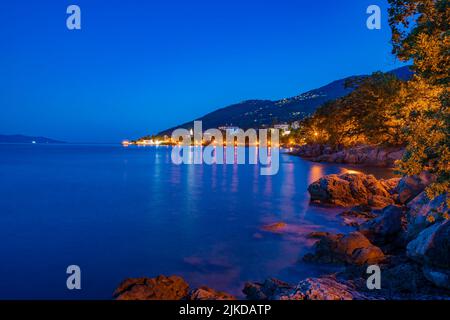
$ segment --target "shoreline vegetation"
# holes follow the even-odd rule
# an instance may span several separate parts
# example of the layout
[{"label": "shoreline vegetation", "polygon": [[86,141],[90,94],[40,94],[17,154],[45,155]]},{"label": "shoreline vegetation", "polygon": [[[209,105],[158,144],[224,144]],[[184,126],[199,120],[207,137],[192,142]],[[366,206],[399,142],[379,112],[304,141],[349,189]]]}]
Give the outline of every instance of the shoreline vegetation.
[{"label": "shoreline vegetation", "polygon": [[[313,278],[300,279],[296,285],[272,278],[256,282],[247,282],[243,289],[246,298],[252,300],[329,300],[394,299],[423,300],[450,299],[450,200],[448,194],[450,187],[450,148],[449,79],[450,61],[448,51],[450,42],[449,23],[449,2],[444,0],[428,1],[411,1],[389,0],[389,22],[392,32],[393,53],[402,61],[412,62],[413,77],[405,82],[392,74],[378,72],[368,77],[349,79],[347,86],[354,88],[349,94],[323,104],[312,114],[295,123],[287,124],[289,133],[281,136],[281,145],[293,148],[291,153],[313,161],[360,164],[374,166],[394,167],[399,177],[385,180],[358,173],[348,173],[323,176],[308,187],[312,205],[330,205],[342,208],[340,216],[344,224],[352,227],[352,231],[346,234],[315,232],[308,236],[316,240],[312,252],[302,257],[304,263],[319,265],[326,264],[343,266],[342,271]],[[233,299],[230,295],[206,287],[189,290],[189,286],[182,278],[160,276],[156,278],[126,279],[114,294],[114,299],[177,299],[200,300]],[[381,269],[381,288],[373,291],[367,287],[368,267],[374,265]],[[267,232],[282,233],[288,226],[284,221],[263,228]]]}]

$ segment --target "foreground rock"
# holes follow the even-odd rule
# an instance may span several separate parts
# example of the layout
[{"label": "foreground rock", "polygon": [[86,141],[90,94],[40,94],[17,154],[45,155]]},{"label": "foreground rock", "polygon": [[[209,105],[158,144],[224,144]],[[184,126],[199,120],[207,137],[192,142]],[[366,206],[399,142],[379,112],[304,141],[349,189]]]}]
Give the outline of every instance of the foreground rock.
[{"label": "foreground rock", "polygon": [[219,291],[206,287],[202,287],[195,289],[191,290],[186,298],[188,300],[235,300],[235,297],[227,293]]},{"label": "foreground rock", "polygon": [[422,271],[422,267],[404,256],[397,256],[380,265],[382,275],[381,290],[371,290],[367,288],[367,276],[366,267],[354,266],[349,266],[343,271],[335,274],[301,280],[296,286],[274,278],[270,278],[261,283],[251,282],[246,283],[243,292],[249,300],[367,300],[385,299],[402,300],[423,300],[450,299],[450,291],[444,288],[433,285],[427,277],[433,277],[442,285],[447,284],[448,274],[439,273],[434,270],[429,275]]},{"label": "foreground rock", "polygon": [[412,176],[406,176],[401,178],[395,188],[395,193],[398,194],[397,201],[402,204],[406,204],[414,198],[426,188],[430,184],[436,180],[435,176],[427,172],[422,172],[421,174]]},{"label": "foreground rock", "polygon": [[407,253],[408,257],[420,263],[423,267],[423,272],[425,277],[436,286],[441,288],[450,289],[450,220],[447,220],[435,223],[419,233],[416,239],[412,240],[407,246]]},{"label": "foreground rock", "polygon": [[178,276],[172,276],[168,277],[161,275],[155,278],[149,278],[145,277],[139,278],[133,278],[127,279],[121,283],[112,296],[118,300],[232,300],[236,298],[226,293],[216,291],[207,287],[203,287],[189,291],[189,285],[184,279]]},{"label": "foreground rock", "polygon": [[335,277],[329,276],[328,277],[318,278],[308,278],[300,282],[290,294],[279,297],[282,300],[356,300],[364,300],[369,298],[356,291],[355,286],[348,282],[340,281],[342,282],[337,281]]},{"label": "foreground rock", "polygon": [[427,280],[428,280],[438,287],[450,290],[450,270],[446,269],[432,268],[434,267],[425,266],[423,269],[423,273]]},{"label": "foreground rock", "polygon": [[127,279],[121,283],[114,293],[113,296],[118,300],[180,300],[187,296],[189,290],[189,285],[184,280],[184,279],[178,276],[172,276],[168,277],[161,275],[155,278],[149,278],[145,277],[141,278],[133,278]]},{"label": "foreground rock", "polygon": [[278,300],[280,296],[282,296],[290,292],[293,288],[293,286],[287,283],[277,279],[273,278],[268,278],[263,283],[253,282],[247,282],[244,287],[243,292],[249,300]]},{"label": "foreground rock", "polygon": [[[338,276],[353,284],[359,293],[375,298],[394,300],[423,300],[450,299],[450,290],[437,286],[429,280],[422,269],[421,265],[413,261],[402,255],[390,256],[384,263],[379,265],[381,269],[382,278],[381,279],[381,290],[369,290],[366,283],[368,275],[365,267],[348,267],[342,272],[338,273]],[[432,276],[436,276],[435,272]]]},{"label": "foreground rock", "polygon": [[377,208],[381,208],[394,203],[393,197],[390,192],[388,183],[382,183],[382,180],[378,180],[372,175],[346,173],[338,175],[334,174],[325,176],[314,182],[308,188],[312,202],[336,205],[346,207],[361,205],[366,205]]},{"label": "foreground rock", "polygon": [[316,144],[302,146],[292,153],[294,154],[313,161],[320,162],[345,163],[350,164],[359,164],[371,166],[388,167],[393,167],[396,161],[402,158],[404,151],[404,147],[387,147],[363,145],[345,149],[336,150],[327,146]]},{"label": "foreground rock", "polygon": [[376,215],[369,206],[359,205],[361,206],[356,206],[339,214],[339,216],[343,218],[344,222],[344,224],[350,226],[355,227],[359,227],[360,225],[377,217],[377,213]]},{"label": "foreground rock", "polygon": [[447,220],[440,223],[436,223],[421,232],[416,239],[410,242],[407,246],[407,255],[412,259],[426,265],[441,268],[450,269],[450,220]]},{"label": "foreground rock", "polygon": [[384,254],[380,248],[375,246],[362,234],[358,232],[353,232],[347,235],[339,234],[327,234],[323,235],[313,248],[314,252],[305,255],[303,260],[308,262],[329,263],[341,263],[358,265],[375,264],[382,262],[385,258]]},{"label": "foreground rock", "polygon": [[263,283],[247,283],[243,291],[249,300],[340,300],[369,299],[365,296],[357,291],[354,285],[349,282],[338,280],[332,276],[326,276],[319,278],[310,278],[300,281],[298,285],[294,286],[276,279],[268,279]]},{"label": "foreground rock", "polygon": [[422,231],[440,219],[446,216],[449,217],[448,198],[448,193],[438,196],[431,200],[428,197],[425,192],[422,192],[407,204],[407,233],[409,239],[413,239]]},{"label": "foreground rock", "polygon": [[421,266],[406,259],[400,258],[394,263],[382,268],[382,288],[386,289],[391,294],[397,295],[399,294],[417,296],[421,294],[426,294],[425,289],[431,285],[422,273]]},{"label": "foreground rock", "polygon": [[384,208],[379,216],[373,219],[366,222],[359,226],[359,231],[364,235],[372,242],[376,244],[381,245],[393,242],[398,235],[402,230],[402,226],[403,208],[399,206],[391,205]]}]

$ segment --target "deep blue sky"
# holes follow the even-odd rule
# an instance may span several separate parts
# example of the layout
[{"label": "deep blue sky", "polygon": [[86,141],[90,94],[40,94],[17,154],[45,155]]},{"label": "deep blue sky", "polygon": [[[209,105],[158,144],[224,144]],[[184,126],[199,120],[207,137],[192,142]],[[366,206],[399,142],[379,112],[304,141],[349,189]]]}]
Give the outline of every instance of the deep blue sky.
[{"label": "deep blue sky", "polygon": [[[377,70],[385,71],[401,66],[390,53],[390,37],[385,0],[289,0],[201,0],[128,0],[124,1],[102,0],[39,0],[17,1],[0,1],[0,134],[21,133],[31,135],[41,135],[74,142],[114,142],[155,132],[192,119],[218,108],[247,99],[276,99],[292,96],[350,75],[370,73]],[[383,10],[383,29],[372,31],[366,28],[366,8],[371,4],[379,4]],[[66,7],[71,4],[80,5],[82,12],[82,31],[69,31],[66,27]]]}]

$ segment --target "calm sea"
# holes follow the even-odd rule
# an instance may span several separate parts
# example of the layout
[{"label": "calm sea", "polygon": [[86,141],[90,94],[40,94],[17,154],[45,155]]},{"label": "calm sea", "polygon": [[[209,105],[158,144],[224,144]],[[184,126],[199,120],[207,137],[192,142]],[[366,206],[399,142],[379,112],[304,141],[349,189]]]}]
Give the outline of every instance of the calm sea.
[{"label": "calm sea", "polygon": [[[121,281],[128,277],[167,275],[177,274],[182,276],[193,286],[205,285],[240,296],[245,281],[276,277],[293,283],[306,276],[317,275],[330,270],[305,265],[298,260],[310,249],[312,243],[304,236],[311,231],[346,231],[337,215],[339,210],[309,205],[308,184],[326,174],[343,172],[350,167],[312,163],[286,154],[281,154],[279,174],[272,176],[260,176],[258,165],[172,165],[169,147],[126,148],[108,145],[5,145],[0,146],[0,299],[110,299],[114,290]],[[73,264],[81,267],[81,290],[69,291],[66,287],[66,267]],[[264,232],[261,226],[280,221],[287,223],[286,233],[281,235]],[[374,174],[379,177],[392,175],[385,170],[374,170]]]}]

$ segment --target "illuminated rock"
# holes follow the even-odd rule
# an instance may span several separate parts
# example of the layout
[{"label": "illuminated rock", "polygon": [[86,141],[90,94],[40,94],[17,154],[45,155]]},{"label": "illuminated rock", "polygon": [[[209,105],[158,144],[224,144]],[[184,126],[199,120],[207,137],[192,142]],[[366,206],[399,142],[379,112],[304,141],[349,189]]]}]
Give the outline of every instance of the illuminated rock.
[{"label": "illuminated rock", "polygon": [[331,204],[346,207],[358,205],[368,205],[372,207],[376,207],[381,208],[394,203],[392,196],[387,187],[372,175],[358,174],[352,174],[346,173],[338,175],[334,174],[325,176],[314,182],[308,188],[312,202],[327,204]]}]

